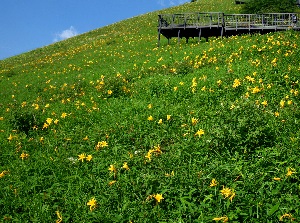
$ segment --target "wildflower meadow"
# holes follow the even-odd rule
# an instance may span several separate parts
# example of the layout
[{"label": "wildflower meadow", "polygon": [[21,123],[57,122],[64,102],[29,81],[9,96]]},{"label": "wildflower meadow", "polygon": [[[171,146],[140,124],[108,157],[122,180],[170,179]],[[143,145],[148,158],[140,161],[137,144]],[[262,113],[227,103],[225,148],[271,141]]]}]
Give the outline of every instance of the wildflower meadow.
[{"label": "wildflower meadow", "polygon": [[210,38],[208,42],[191,39],[187,45],[184,39],[179,43],[173,38],[168,46],[167,39],[161,39],[161,46],[157,48],[157,14],[162,13],[205,11],[239,12],[241,6],[230,0],[220,0],[218,4],[208,0],[202,0],[157,12],[150,13],[129,19],[20,55],[0,61],[0,218],[1,222],[183,222],[300,222],[299,206],[300,184],[299,178],[300,134],[299,84],[300,74],[300,33],[293,31],[271,33],[264,35],[246,35],[223,38]]}]

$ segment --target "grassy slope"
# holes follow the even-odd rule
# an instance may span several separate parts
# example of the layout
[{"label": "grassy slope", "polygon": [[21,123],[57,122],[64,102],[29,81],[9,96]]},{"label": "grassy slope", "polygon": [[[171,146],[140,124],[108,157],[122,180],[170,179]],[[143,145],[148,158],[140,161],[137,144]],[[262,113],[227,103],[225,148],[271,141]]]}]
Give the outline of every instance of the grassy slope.
[{"label": "grassy slope", "polygon": [[[290,214],[298,220],[299,178],[295,172],[299,165],[299,114],[299,63],[297,58],[299,41],[298,33],[289,32],[255,36],[234,37],[226,39],[212,39],[207,43],[203,42],[177,45],[175,41],[168,47],[164,41],[161,48],[156,48],[157,38],[157,14],[161,12],[155,12],[130,19],[15,57],[0,62],[0,85],[1,105],[0,138],[2,142],[0,153],[1,171],[8,171],[0,180],[1,189],[0,216],[15,221],[51,222],[58,218],[56,211],[61,213],[65,222],[159,222],[211,222],[213,218],[227,216],[232,222],[275,222],[285,214]],[[235,12],[239,10],[233,1],[223,0],[214,5],[209,0],[205,0],[169,9],[163,12],[212,11]],[[97,207],[92,212],[86,204],[93,196],[97,199]],[[90,162],[76,160],[81,153],[94,156]],[[220,193],[223,188],[231,188],[232,201]],[[158,205],[151,195],[160,194],[165,198]],[[96,144],[106,141],[108,146],[96,151]],[[113,174],[107,169],[113,164],[117,171]],[[210,186],[212,179],[217,179],[217,186]],[[23,160],[19,157],[21,153],[30,155]],[[45,126],[47,118],[53,119],[49,126]],[[201,129],[205,131],[203,135],[194,135]],[[123,168],[124,162],[128,163],[130,170]],[[159,145],[162,152],[152,150]],[[151,154],[151,161],[144,156]],[[284,219],[289,221],[289,216],[285,215]],[[152,115],[153,121],[147,120]],[[64,119],[62,113],[68,114]]]}]

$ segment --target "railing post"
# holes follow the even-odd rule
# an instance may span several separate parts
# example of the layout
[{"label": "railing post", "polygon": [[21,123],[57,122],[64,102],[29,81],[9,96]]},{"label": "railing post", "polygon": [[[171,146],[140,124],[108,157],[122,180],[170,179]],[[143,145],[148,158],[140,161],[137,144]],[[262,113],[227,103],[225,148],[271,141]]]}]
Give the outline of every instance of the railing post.
[{"label": "railing post", "polygon": [[279,20],[277,14],[275,14],[276,20],[276,29],[277,31],[277,27],[279,23]]},{"label": "railing post", "polygon": [[248,27],[250,33],[251,30],[251,17],[249,13],[248,18]]},{"label": "railing post", "polygon": [[175,15],[173,13],[172,18],[172,29],[174,26]]},{"label": "railing post", "polygon": [[158,25],[160,29],[161,26],[161,15],[158,15]]},{"label": "railing post", "polygon": [[222,13],[222,26],[225,30],[226,31],[225,17],[224,13]]}]

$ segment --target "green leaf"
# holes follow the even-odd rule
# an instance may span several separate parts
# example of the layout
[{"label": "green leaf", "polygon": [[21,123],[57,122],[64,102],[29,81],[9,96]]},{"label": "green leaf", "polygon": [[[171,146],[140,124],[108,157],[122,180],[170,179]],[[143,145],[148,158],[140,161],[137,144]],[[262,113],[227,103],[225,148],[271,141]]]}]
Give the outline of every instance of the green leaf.
[{"label": "green leaf", "polygon": [[278,203],[275,205],[269,210],[268,210],[267,214],[268,212],[268,216],[269,216],[275,213],[278,209],[280,205],[280,203]]}]

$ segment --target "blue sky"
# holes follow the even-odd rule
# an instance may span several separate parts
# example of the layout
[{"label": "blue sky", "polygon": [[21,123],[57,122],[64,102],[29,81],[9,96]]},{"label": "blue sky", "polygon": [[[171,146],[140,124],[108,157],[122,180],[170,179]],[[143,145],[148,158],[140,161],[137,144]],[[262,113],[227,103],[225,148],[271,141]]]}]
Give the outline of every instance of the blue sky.
[{"label": "blue sky", "polygon": [[1,0],[0,27],[0,60],[9,57],[41,47],[52,43],[58,41],[108,25],[131,17],[176,5],[182,4],[186,2],[190,2],[190,0]]}]

